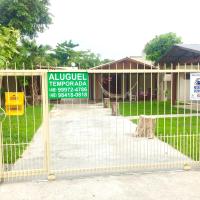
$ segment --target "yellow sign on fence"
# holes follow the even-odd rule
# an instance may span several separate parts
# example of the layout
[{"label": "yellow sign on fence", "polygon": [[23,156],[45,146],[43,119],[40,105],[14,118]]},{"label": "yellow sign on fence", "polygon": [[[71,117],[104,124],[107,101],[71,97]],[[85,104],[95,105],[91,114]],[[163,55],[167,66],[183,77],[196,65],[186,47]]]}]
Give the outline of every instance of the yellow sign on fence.
[{"label": "yellow sign on fence", "polygon": [[24,92],[5,92],[5,105],[6,115],[23,115],[24,113]]}]

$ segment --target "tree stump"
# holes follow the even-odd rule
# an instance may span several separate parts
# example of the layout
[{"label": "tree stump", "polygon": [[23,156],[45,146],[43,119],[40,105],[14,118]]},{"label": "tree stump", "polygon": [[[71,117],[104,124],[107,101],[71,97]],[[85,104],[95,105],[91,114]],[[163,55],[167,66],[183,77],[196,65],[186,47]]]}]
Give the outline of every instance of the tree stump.
[{"label": "tree stump", "polygon": [[138,137],[142,137],[153,138],[155,134],[155,133],[156,118],[155,117],[149,116],[141,115],[139,119],[139,121],[136,131]]},{"label": "tree stump", "polygon": [[112,102],[112,114],[113,116],[117,116],[119,113],[119,103],[117,102]]},{"label": "tree stump", "polygon": [[104,103],[103,101],[104,108],[109,108],[110,106],[110,98],[104,98]]}]

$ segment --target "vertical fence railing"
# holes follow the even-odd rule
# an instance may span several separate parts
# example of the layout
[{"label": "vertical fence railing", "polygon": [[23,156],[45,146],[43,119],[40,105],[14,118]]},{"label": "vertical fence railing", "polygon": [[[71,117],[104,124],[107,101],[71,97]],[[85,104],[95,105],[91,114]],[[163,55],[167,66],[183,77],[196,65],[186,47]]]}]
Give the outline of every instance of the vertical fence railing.
[{"label": "vertical fence railing", "polygon": [[[1,179],[12,181],[14,177],[21,177],[21,179],[31,176],[41,175],[46,173],[46,169],[44,168],[43,161],[46,156],[42,153],[46,150],[43,146],[43,132],[40,127],[42,127],[47,116],[42,116],[44,108],[44,100],[48,98],[41,98],[43,91],[48,89],[40,86],[44,84],[44,75],[47,71],[37,70],[17,70],[15,66],[15,69],[11,70],[10,69],[0,70],[0,75],[2,77],[1,92],[2,90],[1,97],[2,102],[1,107],[6,111],[6,119],[2,122],[1,141],[1,152],[0,152],[2,159],[0,159],[1,165]],[[38,94],[34,94],[34,87],[38,90]],[[37,102],[34,95],[39,95],[37,98]],[[38,81],[33,83],[34,79]]]},{"label": "vertical fence railing", "polygon": [[[158,168],[164,165],[169,168],[176,166],[181,166],[185,163],[198,163],[199,157],[199,149],[198,140],[198,129],[193,127],[193,123],[197,124],[194,126],[198,127],[198,102],[191,101],[189,98],[189,90],[188,73],[194,72],[199,72],[199,70],[193,66],[181,67],[177,65],[175,69],[173,65],[168,66],[166,65],[162,68],[158,67],[156,68],[144,69],[130,69],[126,70],[123,63],[121,69],[117,69],[118,67],[116,63],[115,68],[107,70],[102,70],[101,73],[108,74],[115,77],[115,96],[119,95],[117,91],[119,87],[118,81],[120,73],[122,78],[122,85],[123,97],[120,101],[117,97],[112,100],[117,104],[120,104],[120,115],[125,117],[126,110],[125,106],[129,101],[129,118],[139,118],[140,115],[147,115],[156,118],[156,124],[154,136],[165,143],[161,149],[159,141],[155,144],[159,150],[154,152],[158,154],[156,159]],[[131,89],[132,85],[131,80],[134,73],[137,77],[137,99],[134,105],[131,99],[125,98],[124,87],[127,83],[125,83],[126,79],[124,78],[127,73],[130,74],[129,84]],[[143,146],[139,145],[140,147],[139,156],[141,156],[142,149],[146,149],[145,151],[146,157],[145,164],[148,168],[152,163],[151,155],[148,152],[151,147],[150,142],[146,142]],[[142,82],[143,84],[143,89],[142,96],[140,96],[139,87]],[[112,84],[109,82],[108,92],[110,95],[113,91],[110,90]],[[100,70],[96,69],[95,71],[91,71],[90,73],[99,74]],[[136,108],[137,112],[132,116],[132,111]],[[166,163],[162,163],[162,159],[169,159]],[[169,154],[168,158],[164,153],[166,150]],[[126,143],[122,141],[121,145],[125,147]],[[143,79],[138,80],[139,74]],[[152,124],[150,124],[150,129],[153,129]],[[146,121],[144,121],[144,127],[146,127]],[[197,109],[195,112],[194,105]],[[194,130],[197,134],[195,137]],[[128,93],[132,95],[132,91]],[[194,119],[194,115],[196,119],[195,123]],[[196,157],[195,161],[192,160]]]},{"label": "vertical fence railing", "polygon": [[[17,92],[24,92],[25,98],[24,117],[8,115],[6,121],[2,125],[2,136],[0,140],[1,147],[0,152],[0,178],[11,179],[15,177],[47,174],[51,179],[54,174],[64,173],[68,175],[91,174],[99,172],[107,172],[164,169],[172,169],[181,168],[185,165],[195,166],[199,167],[200,159],[199,101],[194,101],[189,98],[190,73],[200,73],[199,65],[184,65],[170,66],[166,65],[155,67],[137,63],[136,65],[123,63],[111,65],[106,68],[83,70],[77,71],[88,72],[90,76],[89,86],[91,90],[90,98],[85,101],[83,99],[66,101],[57,99],[56,103],[48,100],[48,93],[47,74],[48,70],[0,70],[0,76],[4,77],[4,85],[7,93],[14,92],[17,96]],[[55,134],[60,134],[52,124],[59,123],[69,128],[62,134],[63,140],[54,141]],[[34,102],[39,99],[34,96],[35,77],[40,77],[40,91],[41,99],[38,107]],[[60,122],[55,120],[51,110],[53,107],[53,112],[57,111]],[[105,98],[109,99],[107,108],[103,108]],[[42,144],[41,152],[37,150],[37,142]],[[27,104],[29,92],[31,97],[32,104]],[[31,87],[27,87],[27,77],[30,78]],[[38,130],[41,125],[41,139]],[[15,86],[10,86],[12,81]],[[32,126],[31,137],[29,134]],[[37,122],[40,117],[41,123]],[[20,109],[18,104],[16,110]],[[36,155],[31,158],[31,154]]]}]

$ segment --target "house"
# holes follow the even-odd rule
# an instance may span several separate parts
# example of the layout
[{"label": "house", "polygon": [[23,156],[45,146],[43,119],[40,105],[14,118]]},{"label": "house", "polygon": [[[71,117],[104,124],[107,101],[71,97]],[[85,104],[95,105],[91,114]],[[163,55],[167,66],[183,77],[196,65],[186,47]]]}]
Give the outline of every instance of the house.
[{"label": "house", "polygon": [[[126,57],[119,60],[104,64],[91,68],[91,70],[94,70],[94,74],[90,72],[90,99],[97,101],[107,97],[115,99],[134,100],[139,100],[150,99],[151,97],[156,98],[157,80],[157,73],[143,73],[145,72],[138,73],[132,70],[142,69],[149,70],[157,68],[151,63],[137,57]],[[97,74],[95,70],[99,72]],[[101,72],[102,69],[102,74]]]},{"label": "house", "polygon": [[[107,97],[114,100],[126,100],[130,101],[143,100],[148,100],[157,98],[157,86],[158,74],[154,72],[153,74],[151,71],[153,69],[157,69],[151,62],[147,61],[140,57],[125,57],[125,58],[111,62],[107,63],[89,69],[89,100],[97,102],[102,100]],[[31,79],[31,88],[25,87],[22,85],[25,77],[22,77],[22,84],[19,83],[19,80],[14,77],[3,77],[3,81],[2,86],[5,91],[24,91],[26,96],[26,101],[32,103],[34,98],[35,103],[37,98],[39,103],[41,99],[41,77],[35,76],[36,77]],[[53,68],[49,68],[52,70],[73,71],[77,71],[77,69],[71,68],[66,68],[59,67]],[[48,67],[39,67],[39,69],[45,69]],[[143,70],[139,72],[138,70]],[[34,81],[35,84],[32,83]],[[34,92],[33,90],[34,85]]]},{"label": "house", "polygon": [[[158,62],[162,70],[164,66],[167,68],[180,69],[198,69],[198,65],[200,62],[200,44],[179,44],[173,46],[162,56]],[[172,98],[172,100],[174,104],[178,101],[190,101],[190,72],[178,72],[180,73],[166,74],[164,79],[165,81],[168,99]]]}]

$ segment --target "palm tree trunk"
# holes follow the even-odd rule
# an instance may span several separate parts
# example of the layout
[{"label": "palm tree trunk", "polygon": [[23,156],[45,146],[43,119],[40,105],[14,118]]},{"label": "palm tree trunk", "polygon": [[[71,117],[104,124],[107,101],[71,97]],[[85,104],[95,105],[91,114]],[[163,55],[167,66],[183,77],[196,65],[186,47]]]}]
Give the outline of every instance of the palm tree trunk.
[{"label": "palm tree trunk", "polygon": [[34,105],[38,105],[40,103],[39,90],[37,78],[36,76],[33,76],[31,80],[30,88],[31,100],[31,104]]}]

